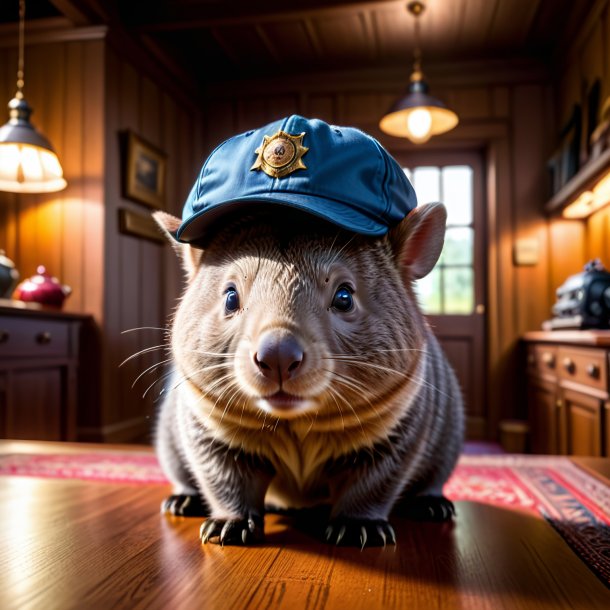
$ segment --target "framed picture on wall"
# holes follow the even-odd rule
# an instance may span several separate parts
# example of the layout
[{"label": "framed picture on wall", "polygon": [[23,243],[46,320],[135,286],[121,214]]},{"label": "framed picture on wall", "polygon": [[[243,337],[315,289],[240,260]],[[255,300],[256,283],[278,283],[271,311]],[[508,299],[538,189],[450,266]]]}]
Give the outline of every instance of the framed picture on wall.
[{"label": "framed picture on wall", "polygon": [[123,173],[124,177],[124,196],[134,201],[159,209],[164,209],[165,205],[166,171],[167,158],[164,153],[132,132],[126,131],[126,144],[125,165]]}]

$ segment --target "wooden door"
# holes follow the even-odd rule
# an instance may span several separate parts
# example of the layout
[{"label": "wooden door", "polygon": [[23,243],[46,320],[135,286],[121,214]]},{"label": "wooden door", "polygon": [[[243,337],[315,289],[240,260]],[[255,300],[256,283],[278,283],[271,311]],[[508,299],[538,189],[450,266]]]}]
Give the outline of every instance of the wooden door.
[{"label": "wooden door", "polygon": [[561,404],[558,400],[556,382],[535,378],[529,378],[527,390],[528,408],[531,430],[531,452],[542,454],[557,454],[561,452],[560,433],[560,408]]},{"label": "wooden door", "polygon": [[602,418],[604,406],[604,401],[590,395],[567,389],[562,389],[561,398],[564,414],[565,440],[565,451],[568,455],[597,456],[602,456]]},{"label": "wooden door", "polygon": [[484,185],[483,162],[480,154],[474,152],[395,153],[395,157],[401,162],[416,191],[419,205],[433,201],[443,201],[448,211],[447,228],[443,252],[434,270],[416,284],[420,301],[431,325],[456,373],[464,395],[467,418],[467,437],[484,439],[487,435],[486,379],[485,290],[486,283],[485,270],[486,251]]}]

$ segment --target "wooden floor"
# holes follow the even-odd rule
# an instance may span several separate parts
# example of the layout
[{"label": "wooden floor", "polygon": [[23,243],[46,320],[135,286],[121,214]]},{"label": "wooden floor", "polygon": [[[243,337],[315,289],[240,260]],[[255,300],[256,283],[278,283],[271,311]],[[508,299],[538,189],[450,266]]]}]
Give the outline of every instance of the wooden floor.
[{"label": "wooden floor", "polygon": [[201,519],[169,519],[157,511],[167,489],[161,486],[114,485],[90,482],[0,476],[0,609],[45,608],[111,608],[308,609],[347,610],[385,608],[418,609],[437,608],[463,608],[516,609],[610,608],[610,591],[597,579],[544,520],[508,510],[466,502],[457,504],[458,516],[454,525],[421,524],[395,521],[398,547],[363,550],[331,547],[311,539],[277,516],[267,517],[267,541],[257,548],[202,546],[197,536]]}]

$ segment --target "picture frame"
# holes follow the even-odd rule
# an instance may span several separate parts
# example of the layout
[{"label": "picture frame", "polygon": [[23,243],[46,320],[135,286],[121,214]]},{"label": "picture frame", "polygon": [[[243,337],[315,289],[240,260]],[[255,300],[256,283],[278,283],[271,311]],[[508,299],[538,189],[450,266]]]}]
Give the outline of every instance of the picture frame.
[{"label": "picture frame", "polygon": [[131,131],[127,131],[125,135],[126,142],[125,146],[124,189],[124,197],[156,209],[165,209],[166,176],[167,156],[160,150]]},{"label": "picture frame", "polygon": [[119,229],[120,233],[149,240],[159,244],[165,244],[165,239],[157,225],[150,214],[140,214],[126,208],[121,208],[118,210],[119,216]]}]

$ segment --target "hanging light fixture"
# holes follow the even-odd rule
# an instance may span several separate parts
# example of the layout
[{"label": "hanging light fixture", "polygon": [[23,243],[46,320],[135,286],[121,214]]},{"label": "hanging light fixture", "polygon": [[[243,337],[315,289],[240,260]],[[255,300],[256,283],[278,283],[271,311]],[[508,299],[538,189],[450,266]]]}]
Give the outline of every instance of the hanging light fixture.
[{"label": "hanging light fixture", "polygon": [[49,141],[33,127],[29,120],[32,110],[23,96],[24,76],[24,46],[25,0],[19,0],[19,52],[17,78],[17,91],[14,98],[8,103],[10,121],[0,128],[0,190],[18,193],[40,193],[58,191],[66,187],[67,183],[63,177],[63,170],[55,152]]},{"label": "hanging light fixture", "polygon": [[425,5],[419,0],[410,2],[407,6],[408,12],[415,17],[415,43],[413,68],[407,93],[397,101],[379,123],[380,129],[387,134],[399,137],[406,137],[416,144],[424,143],[429,140],[432,136],[444,133],[452,129],[457,125],[459,120],[457,114],[448,108],[438,99],[428,94],[429,87],[425,80],[421,67],[421,58],[419,22],[419,18],[425,9]]}]

